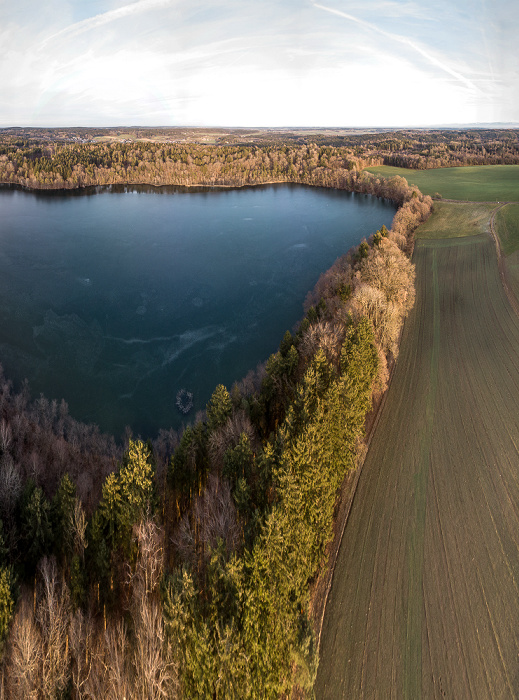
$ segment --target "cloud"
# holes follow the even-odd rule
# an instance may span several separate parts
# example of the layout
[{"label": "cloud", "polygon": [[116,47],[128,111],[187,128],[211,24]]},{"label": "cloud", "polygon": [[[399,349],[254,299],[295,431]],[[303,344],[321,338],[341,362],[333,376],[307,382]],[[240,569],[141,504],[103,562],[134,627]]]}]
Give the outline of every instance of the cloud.
[{"label": "cloud", "polygon": [[312,2],[313,6],[316,8],[341,17],[359,25],[372,32],[377,33],[390,40],[406,46],[421,56],[428,63],[438,68],[453,77],[471,90],[478,92],[481,90],[474,83],[459,72],[452,68],[443,61],[434,56],[428,51],[407,37],[391,32],[385,30],[372,23],[345,12],[327,6]]},{"label": "cloud", "polygon": [[155,9],[168,6],[172,4],[172,0],[136,0],[138,1],[119,8],[102,13],[95,16],[75,23],[47,37],[41,44],[41,49],[57,39],[72,38],[84,33],[101,27],[112,22],[129,17]]},{"label": "cloud", "polygon": [[0,1],[0,98],[2,123],[90,124],[159,123],[306,125],[391,124],[486,120],[479,115],[495,102],[497,119],[518,119],[517,54],[515,48],[517,23],[505,16],[504,7],[469,6],[469,0],[440,0],[434,5],[424,0],[212,0],[52,0],[37,4],[32,0]]},{"label": "cloud", "polygon": [[358,3],[352,2],[348,2],[348,8],[353,11],[357,9],[361,12],[368,10],[371,15],[389,17],[401,19],[405,18],[430,21],[437,21],[438,17],[429,11],[429,9],[414,2],[402,2],[398,0],[370,0],[369,4],[364,0]]}]

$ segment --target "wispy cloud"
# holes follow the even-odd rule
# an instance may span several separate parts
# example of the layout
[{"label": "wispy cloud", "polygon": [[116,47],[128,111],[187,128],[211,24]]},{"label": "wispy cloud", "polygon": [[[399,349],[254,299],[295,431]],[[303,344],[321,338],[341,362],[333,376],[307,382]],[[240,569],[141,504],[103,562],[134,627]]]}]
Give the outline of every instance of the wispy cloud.
[{"label": "wispy cloud", "polygon": [[358,2],[348,2],[348,8],[353,11],[364,11],[368,8],[371,15],[397,18],[400,19],[404,18],[420,20],[437,21],[438,17],[430,9],[420,5],[415,2],[405,2],[398,0],[371,0],[368,6],[365,0],[361,0]]},{"label": "wispy cloud", "polygon": [[92,17],[72,24],[46,38],[41,44],[41,48],[43,48],[53,41],[64,38],[70,39],[84,33],[101,27],[112,22],[146,12],[155,9],[168,6],[172,4],[173,0],[136,0],[138,1],[116,9],[99,14]]},{"label": "wispy cloud", "polygon": [[0,0],[0,124],[146,123],[351,125],[439,123],[488,120],[495,103],[497,119],[519,120],[519,104],[516,0],[456,0],[349,0],[100,0],[15,0]]},{"label": "wispy cloud", "polygon": [[479,92],[480,90],[472,81],[454,69],[409,38],[383,29],[372,23],[340,10],[316,3],[312,1],[313,7],[341,17],[363,27],[368,30],[379,34],[387,39],[405,46],[417,53],[430,64],[438,68],[451,76],[471,90]]}]

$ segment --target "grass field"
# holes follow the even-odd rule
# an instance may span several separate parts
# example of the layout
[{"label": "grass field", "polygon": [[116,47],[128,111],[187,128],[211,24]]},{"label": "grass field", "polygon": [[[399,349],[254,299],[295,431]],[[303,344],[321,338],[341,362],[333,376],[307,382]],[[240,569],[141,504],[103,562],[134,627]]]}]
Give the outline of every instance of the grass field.
[{"label": "grass field", "polygon": [[497,205],[493,204],[475,204],[469,203],[435,202],[433,213],[430,217],[417,231],[417,236],[426,239],[433,238],[437,239],[444,238],[472,236],[481,233],[488,233],[490,216]]},{"label": "grass field", "polygon": [[499,209],[496,215],[496,225],[502,249],[505,256],[509,255],[519,249],[519,205],[508,204]]},{"label": "grass field", "polygon": [[507,281],[519,301],[519,205],[513,204],[507,204],[496,211],[495,222],[495,226],[500,242],[501,249],[505,258],[505,264]]},{"label": "grass field", "polygon": [[409,184],[415,184],[425,194],[433,195],[438,192],[443,198],[471,201],[519,201],[519,165],[490,165],[434,169],[428,170],[415,170],[385,166],[368,167],[367,171],[387,177],[398,175],[407,179]]},{"label": "grass field", "polygon": [[519,320],[508,303],[499,277],[494,244],[487,234],[443,240],[417,240],[413,259],[417,268],[417,302],[406,324],[393,381],[364,465],[338,557],[322,630],[321,657],[316,686],[317,699],[363,699],[476,698],[480,700],[519,697],[519,362]]}]

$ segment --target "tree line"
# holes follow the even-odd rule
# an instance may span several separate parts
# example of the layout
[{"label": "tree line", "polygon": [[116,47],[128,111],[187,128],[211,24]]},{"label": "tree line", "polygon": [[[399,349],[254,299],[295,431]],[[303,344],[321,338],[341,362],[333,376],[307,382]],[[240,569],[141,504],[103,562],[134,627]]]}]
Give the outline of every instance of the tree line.
[{"label": "tree line", "polygon": [[389,363],[397,356],[400,327],[414,300],[414,269],[409,258],[415,228],[428,217],[433,202],[399,177],[388,181],[352,171],[350,186],[393,199],[400,205],[390,231],[385,226],[340,259],[321,278],[306,300],[305,316],[294,333],[287,331],[275,355],[231,389],[218,385],[203,415],[180,435],[165,431],[147,443],[128,434],[122,449],[110,438],[69,418],[65,403],[29,400],[26,387],[16,393],[4,379],[0,399],[0,635],[2,646],[0,692],[7,698],[141,698],[273,698],[311,691],[318,662],[310,603],[313,587],[326,560],[338,490],[345,476],[362,459],[365,416],[386,387]]},{"label": "tree line", "polygon": [[285,182],[351,188],[353,174],[370,165],[391,165],[419,169],[470,165],[519,163],[519,132],[515,130],[490,131],[474,130],[470,131],[415,131],[351,136],[333,144],[292,142],[280,144],[275,138],[270,142],[227,144],[212,146],[193,143],[177,144],[161,141],[137,141],[102,143],[73,143],[32,138],[20,139],[5,135],[0,138],[0,182],[36,189],[68,189],[99,185],[134,184],[189,186],[241,186],[275,182]]}]

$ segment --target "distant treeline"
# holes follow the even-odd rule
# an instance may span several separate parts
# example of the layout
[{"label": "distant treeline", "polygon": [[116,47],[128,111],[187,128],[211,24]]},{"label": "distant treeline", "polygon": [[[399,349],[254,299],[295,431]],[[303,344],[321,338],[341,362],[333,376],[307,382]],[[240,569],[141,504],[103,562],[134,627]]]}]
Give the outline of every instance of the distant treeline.
[{"label": "distant treeline", "polygon": [[8,698],[279,698],[297,688],[310,693],[318,662],[310,603],[312,588],[326,561],[338,490],[345,475],[362,460],[365,419],[374,399],[385,390],[388,377],[387,362],[396,356],[401,325],[414,300],[414,269],[408,256],[413,247],[413,231],[430,213],[432,201],[399,177],[388,181],[347,170],[347,181],[357,189],[393,199],[400,204],[391,229],[382,228],[338,260],[308,296],[305,316],[294,335],[287,330],[276,354],[231,389],[218,385],[203,415],[180,435],[163,431],[154,442],[128,438],[120,450],[111,439],[70,419],[64,404],[28,400],[27,391],[16,392],[3,380],[0,404],[0,635],[2,641],[1,692]]},{"label": "distant treeline", "polygon": [[328,187],[350,188],[353,175],[367,166],[384,164],[419,169],[467,165],[519,163],[519,130],[491,131],[461,131],[399,132],[341,137],[340,145],[309,143],[281,143],[209,146],[194,143],[178,144],[155,141],[136,141],[104,143],[72,143],[31,138],[22,139],[0,134],[0,182],[16,184],[35,189],[67,189],[98,185],[121,184],[232,186],[254,185],[271,182],[303,183]]}]

